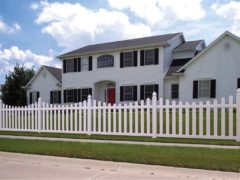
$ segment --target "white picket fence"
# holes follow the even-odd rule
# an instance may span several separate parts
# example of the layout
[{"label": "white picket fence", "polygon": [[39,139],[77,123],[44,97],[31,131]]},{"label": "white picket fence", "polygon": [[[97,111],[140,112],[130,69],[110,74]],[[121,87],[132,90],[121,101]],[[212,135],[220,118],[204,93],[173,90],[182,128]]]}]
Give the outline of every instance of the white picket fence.
[{"label": "white picket fence", "polygon": [[0,130],[9,131],[49,132],[54,133],[70,133],[112,135],[143,136],[150,136],[154,138],[159,137],[194,138],[217,139],[231,139],[240,141],[240,88],[236,97],[236,103],[233,103],[233,98],[231,95],[227,101],[227,103],[223,97],[219,103],[216,99],[211,104],[208,100],[206,103],[185,103],[172,101],[170,105],[169,99],[165,102],[161,99],[157,100],[156,93],[153,93],[152,99],[147,99],[145,103],[144,101],[134,103],[113,105],[99,102],[98,103],[89,96],[87,101],[69,105],[53,105],[42,102],[40,97],[38,103],[23,107],[14,107],[3,104],[0,100]]}]

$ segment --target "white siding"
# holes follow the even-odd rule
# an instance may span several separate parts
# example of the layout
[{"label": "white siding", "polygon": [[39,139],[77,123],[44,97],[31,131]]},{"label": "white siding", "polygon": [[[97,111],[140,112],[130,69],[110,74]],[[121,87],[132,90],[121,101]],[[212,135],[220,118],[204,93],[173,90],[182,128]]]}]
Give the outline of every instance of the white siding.
[{"label": "white siding", "polygon": [[27,101],[29,105],[30,101],[30,92],[32,92],[36,91],[40,92],[40,96],[43,102],[50,103],[50,91],[55,90],[61,90],[61,88],[60,88],[56,85],[58,82],[48,71],[43,68],[39,73],[35,79],[33,81],[31,85],[31,89],[28,89],[27,92]]},{"label": "white siding", "polygon": [[[237,88],[237,80],[240,76],[240,44],[238,41],[227,35],[220,40],[213,46],[206,51],[188,66],[184,72],[184,76],[180,77],[179,81],[180,85],[180,98],[184,101],[193,101],[192,95],[193,87],[193,80],[197,80],[203,78],[216,79],[216,98],[219,99],[222,97],[227,97],[230,95],[235,95]],[[204,101],[208,99],[200,99]]]}]

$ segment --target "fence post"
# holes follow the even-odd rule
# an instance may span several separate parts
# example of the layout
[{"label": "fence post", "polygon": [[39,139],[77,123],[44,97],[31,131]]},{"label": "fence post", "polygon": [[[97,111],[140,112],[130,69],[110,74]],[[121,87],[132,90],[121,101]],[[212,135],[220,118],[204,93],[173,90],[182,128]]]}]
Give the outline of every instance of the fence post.
[{"label": "fence post", "polygon": [[156,92],[153,92],[152,97],[152,138],[156,138],[157,136],[157,110],[156,112],[157,104],[157,96]]},{"label": "fence post", "polygon": [[87,111],[88,117],[87,115],[88,129],[88,133],[86,134],[91,135],[92,121],[91,114],[92,116],[91,111],[91,95],[88,95],[87,106]]},{"label": "fence post", "polygon": [[237,89],[236,102],[237,107],[236,114],[237,112],[236,123],[236,139],[239,143],[240,141],[240,89]]},{"label": "fence post", "polygon": [[2,100],[0,98],[0,130],[2,130]]},{"label": "fence post", "polygon": [[40,97],[38,100],[38,104],[37,108],[38,112],[38,122],[37,120],[38,124],[38,131],[40,134],[41,130],[41,113],[42,105],[42,101]]}]

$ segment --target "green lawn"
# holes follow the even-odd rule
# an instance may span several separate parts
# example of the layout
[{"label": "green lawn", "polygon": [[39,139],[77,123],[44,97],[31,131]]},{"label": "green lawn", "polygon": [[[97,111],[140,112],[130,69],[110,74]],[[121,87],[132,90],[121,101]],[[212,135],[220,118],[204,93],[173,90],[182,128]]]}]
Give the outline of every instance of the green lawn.
[{"label": "green lawn", "polygon": [[221,145],[225,145],[240,146],[240,142],[238,142],[234,140],[221,140],[205,139],[201,139],[181,138],[157,138],[147,137],[135,136],[137,137],[131,136],[121,136],[101,135],[89,135],[91,136],[84,134],[75,134],[55,133],[46,133],[28,132],[4,131],[0,131],[0,135],[5,135],[24,136],[47,137],[62,138],[84,139],[108,140],[113,140],[132,141],[152,142],[172,143],[178,143],[197,144],[204,144]]},{"label": "green lawn", "polygon": [[165,147],[137,145],[104,144],[81,143],[71,142],[66,142],[54,141],[56,142],[33,140],[22,140],[4,139],[0,139],[0,151],[14,152],[34,154],[57,156],[69,157],[74,158],[81,158],[123,162],[160,165],[168,166],[181,167],[196,168],[214,170],[226,171],[239,172],[240,164],[240,150],[222,149],[199,148],[179,147]]}]

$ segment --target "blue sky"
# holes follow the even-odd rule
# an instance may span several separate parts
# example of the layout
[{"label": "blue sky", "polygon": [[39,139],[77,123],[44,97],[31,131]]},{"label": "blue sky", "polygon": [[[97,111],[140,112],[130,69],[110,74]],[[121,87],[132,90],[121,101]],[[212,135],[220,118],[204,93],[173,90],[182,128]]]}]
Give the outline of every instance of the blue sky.
[{"label": "blue sky", "polygon": [[55,58],[59,54],[90,44],[133,38],[169,33],[182,32],[184,33],[186,40],[205,39],[207,45],[226,30],[240,36],[240,1],[234,0],[180,0],[182,1],[174,0],[78,0],[40,1],[34,0],[0,0],[0,84],[4,83],[6,74],[11,71],[16,63],[23,64],[28,67],[39,68],[42,64],[60,67],[60,61]]}]

